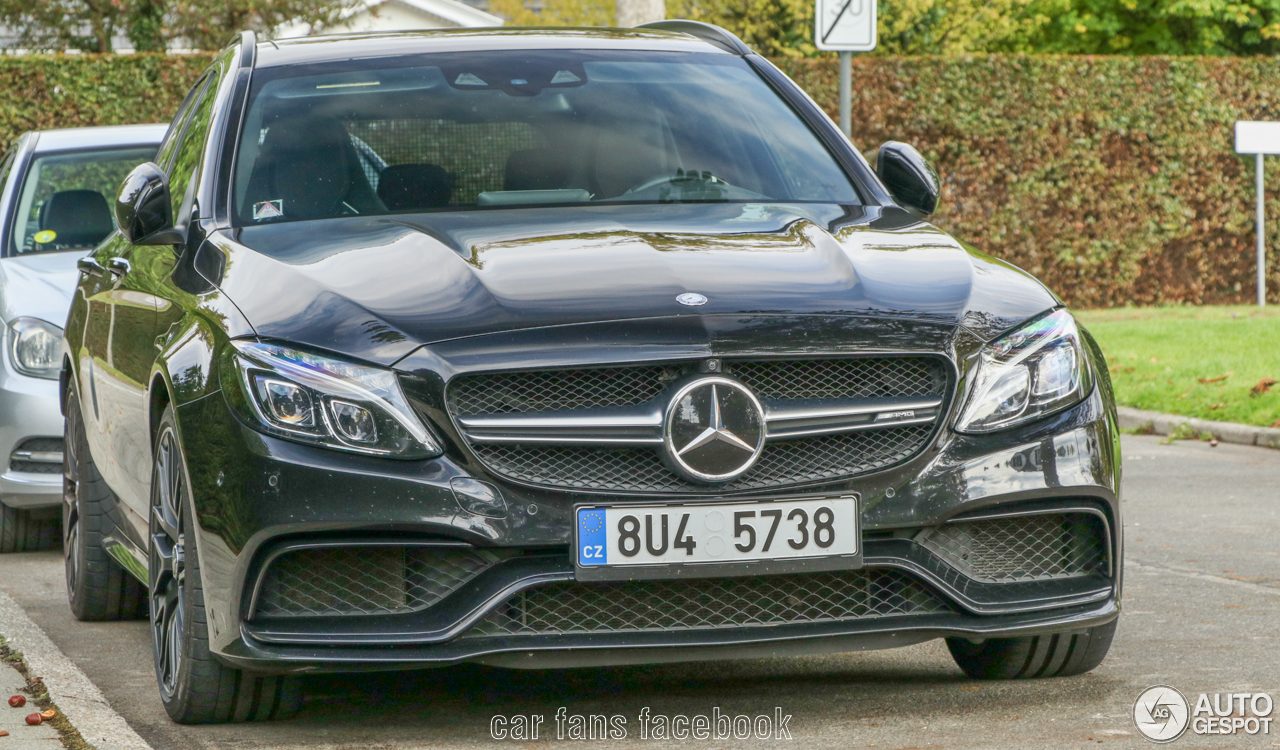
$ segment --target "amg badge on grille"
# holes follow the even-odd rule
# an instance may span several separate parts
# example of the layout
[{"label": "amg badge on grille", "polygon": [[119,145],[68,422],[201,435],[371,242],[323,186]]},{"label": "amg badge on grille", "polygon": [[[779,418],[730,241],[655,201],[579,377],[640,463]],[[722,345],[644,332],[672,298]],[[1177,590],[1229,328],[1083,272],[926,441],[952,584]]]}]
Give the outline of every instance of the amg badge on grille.
[{"label": "amg badge on grille", "polygon": [[766,434],[762,407],[752,392],[740,383],[724,377],[705,377],[687,384],[675,393],[667,408],[664,433],[665,457],[673,470],[691,480],[703,482],[727,482],[740,476],[753,466],[764,447]]}]

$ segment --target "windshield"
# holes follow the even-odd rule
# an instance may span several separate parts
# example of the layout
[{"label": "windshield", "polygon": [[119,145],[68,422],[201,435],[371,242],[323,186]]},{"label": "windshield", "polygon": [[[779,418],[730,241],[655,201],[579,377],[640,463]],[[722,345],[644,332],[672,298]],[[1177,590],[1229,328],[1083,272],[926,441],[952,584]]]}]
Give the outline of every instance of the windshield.
[{"label": "windshield", "polygon": [[468,209],[611,203],[767,202],[857,203],[857,196],[848,178],[807,125],[741,58],[715,54],[600,52],[554,50],[423,55],[389,68],[384,59],[256,72],[235,173],[235,205],[239,226],[340,216]]},{"label": "windshield", "polygon": [[16,254],[69,250],[80,250],[94,247],[113,231],[114,225],[110,207],[123,180],[133,168],[155,157],[156,146],[103,149],[39,155],[32,161],[19,195],[14,221],[11,253]]}]

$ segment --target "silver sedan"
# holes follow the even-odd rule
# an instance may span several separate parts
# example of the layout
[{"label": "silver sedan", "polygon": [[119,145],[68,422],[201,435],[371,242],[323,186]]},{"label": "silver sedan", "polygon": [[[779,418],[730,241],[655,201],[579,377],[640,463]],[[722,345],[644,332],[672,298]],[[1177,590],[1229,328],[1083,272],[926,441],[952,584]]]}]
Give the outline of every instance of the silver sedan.
[{"label": "silver sedan", "polygon": [[0,359],[0,479],[0,553],[47,547],[57,542],[62,490],[63,418],[58,400],[59,348],[70,302],[78,278],[77,261],[115,229],[111,210],[120,181],[138,164],[153,160],[167,125],[139,125],[27,132],[11,144],[0,167],[0,310],[4,352]]}]

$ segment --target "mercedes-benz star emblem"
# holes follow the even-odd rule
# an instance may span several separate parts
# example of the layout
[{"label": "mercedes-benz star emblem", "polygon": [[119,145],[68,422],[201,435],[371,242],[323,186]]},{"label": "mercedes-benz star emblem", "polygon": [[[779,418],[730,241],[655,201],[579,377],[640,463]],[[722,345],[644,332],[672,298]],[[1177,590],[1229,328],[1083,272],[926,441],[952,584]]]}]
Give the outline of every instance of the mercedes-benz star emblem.
[{"label": "mercedes-benz star emblem", "polygon": [[708,303],[708,297],[698,293],[684,293],[677,296],[676,301],[683,305],[690,306],[699,306]]},{"label": "mercedes-benz star emblem", "polygon": [[676,392],[667,408],[664,437],[666,460],[676,472],[691,480],[714,483],[727,482],[741,475],[754,465],[765,445],[765,429],[762,406],[751,391],[736,381],[722,377],[705,377],[686,384]]}]

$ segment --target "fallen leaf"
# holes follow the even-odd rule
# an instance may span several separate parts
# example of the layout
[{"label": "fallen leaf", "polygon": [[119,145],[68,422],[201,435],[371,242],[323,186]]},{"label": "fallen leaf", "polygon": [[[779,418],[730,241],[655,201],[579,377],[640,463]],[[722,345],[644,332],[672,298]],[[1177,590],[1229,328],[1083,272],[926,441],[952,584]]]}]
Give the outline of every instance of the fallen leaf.
[{"label": "fallen leaf", "polygon": [[1152,363],[1158,363],[1158,361],[1157,357],[1153,356],[1149,358]]},{"label": "fallen leaf", "polygon": [[1201,383],[1207,384],[1220,382],[1225,380],[1234,374],[1232,370],[1218,377],[1210,378],[1198,377],[1197,380]]},{"label": "fallen leaf", "polygon": [[1271,426],[1273,428],[1280,428],[1280,420],[1276,420]]},{"label": "fallen leaf", "polygon": [[1220,402],[1207,407],[1211,410],[1215,410],[1223,408],[1227,406],[1226,402]]},{"label": "fallen leaf", "polygon": [[1250,392],[1250,396],[1255,397],[1262,395],[1268,392],[1271,387],[1277,384],[1276,380],[1268,377],[1264,377],[1257,382]]}]

